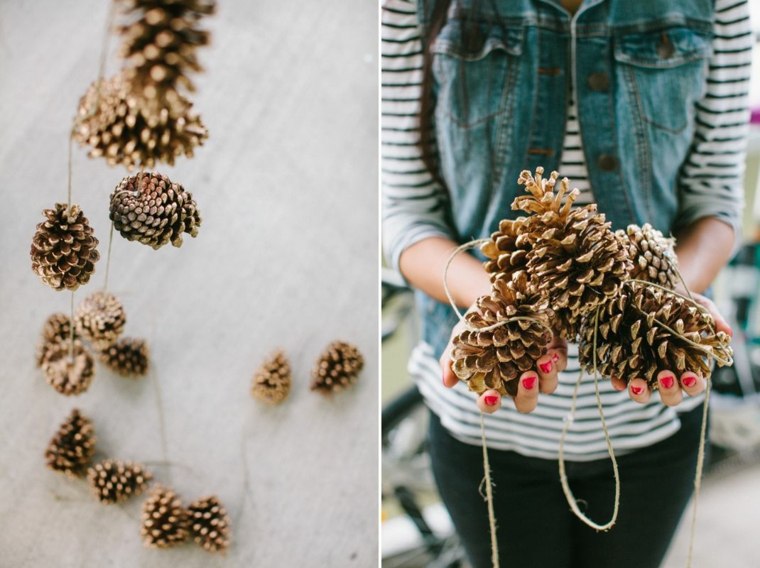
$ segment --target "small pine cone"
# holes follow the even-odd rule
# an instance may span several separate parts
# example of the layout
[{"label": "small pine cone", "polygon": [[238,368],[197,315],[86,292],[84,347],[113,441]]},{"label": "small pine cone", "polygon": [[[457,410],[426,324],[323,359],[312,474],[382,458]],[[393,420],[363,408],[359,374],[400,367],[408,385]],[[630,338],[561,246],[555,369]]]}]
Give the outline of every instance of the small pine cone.
[{"label": "small pine cone", "polygon": [[110,210],[110,218],[114,223],[114,228],[125,238],[131,241],[136,240],[157,249],[170,242],[174,247],[182,246],[182,234],[187,233],[194,238],[197,234],[201,219],[191,193],[187,192],[180,184],[171,182],[169,178],[163,174],[146,172],[124,178],[111,195]]},{"label": "small pine cone", "polygon": [[119,460],[108,459],[97,463],[88,469],[88,482],[99,500],[106,505],[125,501],[131,497],[140,495],[152,479],[152,474],[141,465],[133,462],[123,462]]},{"label": "small pine cone", "polygon": [[355,382],[364,365],[364,360],[362,355],[356,347],[348,343],[340,341],[334,341],[328,345],[319,358],[315,367],[312,372],[312,379],[311,390],[319,391],[326,394],[346,388]]},{"label": "small pine cone", "polygon": [[252,395],[259,400],[271,404],[278,404],[285,400],[289,394],[291,386],[291,368],[283,350],[278,350],[268,359],[264,363],[254,374],[252,388]]},{"label": "small pine cone", "polygon": [[677,263],[677,258],[674,251],[675,239],[671,238],[665,238],[662,233],[647,223],[640,227],[636,225],[629,225],[625,231],[621,230],[615,232],[627,246],[630,258],[633,262],[633,269],[629,277],[655,283],[673,290],[679,282]]},{"label": "small pine cone", "polygon": [[[453,370],[459,379],[466,382],[471,391],[480,394],[489,389],[495,389],[503,395],[517,395],[517,379],[522,372],[535,368],[537,360],[547,352],[547,345],[551,338],[548,330],[551,314],[546,294],[535,292],[529,284],[526,272],[522,272],[511,281],[495,280],[491,294],[477,299],[477,309],[464,316],[471,329],[462,332],[454,338],[452,352]],[[530,319],[517,319],[490,330],[486,328],[514,317]]]},{"label": "small pine cone", "polygon": [[208,136],[208,132],[200,117],[192,111],[192,102],[179,95],[181,110],[162,109],[155,115],[147,114],[139,99],[129,94],[129,86],[121,74],[108,79],[94,82],[80,100],[74,137],[81,145],[90,147],[89,157],[103,157],[109,165],[121,165],[129,169],[138,166],[142,168],[153,168],[159,163],[174,164],[176,158],[183,156],[192,157],[196,147],[202,145]]},{"label": "small pine cone", "polygon": [[521,217],[513,220],[502,220],[499,225],[499,230],[492,234],[489,241],[481,246],[481,251],[488,259],[484,264],[485,269],[491,276],[492,283],[497,277],[510,281],[516,272],[526,269],[527,261],[527,254],[531,247],[529,236],[524,232],[526,218]]},{"label": "small pine cone", "polygon": [[69,208],[66,204],[57,203],[54,209],[43,210],[46,220],[38,224],[32,242],[31,249],[32,269],[47,285],[56,290],[76,290],[79,286],[87,283],[94,271],[94,265],[99,259],[99,254],[96,249],[98,242],[88,221],[81,211],[78,205],[73,205]]},{"label": "small pine cone", "polygon": [[61,341],[50,344],[41,366],[47,382],[51,386],[60,393],[67,396],[81,394],[88,389],[94,377],[95,368],[93,359],[79,340],[74,340],[73,356],[70,356],[70,341]]},{"label": "small pine cone", "polygon": [[607,377],[614,376],[627,382],[633,378],[643,378],[653,390],[657,388],[657,373],[662,370],[671,370],[679,374],[690,370],[708,379],[711,369],[705,353],[693,347],[686,340],[701,345],[724,361],[716,360],[721,366],[733,358],[729,335],[721,331],[716,333],[713,318],[703,309],[697,308],[690,301],[672,293],[630,281],[614,299],[603,305],[599,312],[598,328],[595,324],[595,314],[589,315],[584,321],[581,331],[581,342],[579,348],[581,365],[590,373],[594,368],[594,334],[596,328],[596,366],[599,373]]},{"label": "small pine cone", "polygon": [[147,342],[142,339],[125,337],[106,347],[100,354],[100,360],[112,371],[124,377],[133,378],[143,377],[147,374],[149,366],[149,351]]},{"label": "small pine cone", "polygon": [[46,462],[48,467],[53,470],[62,472],[73,477],[83,477],[94,453],[95,441],[94,429],[90,420],[82,415],[78,409],[74,409],[64,422],[60,426],[58,430],[49,443],[45,453]]},{"label": "small pine cone", "polygon": [[209,552],[225,552],[230,543],[230,522],[226,511],[216,496],[210,496],[193,502],[188,508],[190,520],[190,528],[194,541]]},{"label": "small pine cone", "polygon": [[163,486],[156,486],[142,506],[142,517],[141,536],[146,547],[155,548],[167,548],[183,542],[189,537],[189,520],[188,513],[182,506],[181,501],[175,492]]},{"label": "small pine cone", "polygon": [[99,351],[114,343],[122,332],[126,323],[126,316],[123,306],[116,296],[107,292],[95,292],[87,297],[79,306],[75,319],[78,332],[92,343]]},{"label": "small pine cone", "polygon": [[[55,313],[48,317],[43,327],[40,340],[36,352],[36,361],[37,367],[41,366],[46,358],[50,347],[54,344],[60,342],[69,342],[71,333],[70,317],[62,313]],[[74,340],[79,338],[78,333],[74,329]]]}]

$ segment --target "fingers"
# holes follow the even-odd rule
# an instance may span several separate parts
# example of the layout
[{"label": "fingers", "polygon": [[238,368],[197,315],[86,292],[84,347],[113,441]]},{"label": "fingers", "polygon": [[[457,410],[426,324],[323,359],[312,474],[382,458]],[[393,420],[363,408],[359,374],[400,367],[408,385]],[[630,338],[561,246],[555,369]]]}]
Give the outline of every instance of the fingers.
[{"label": "fingers", "polygon": [[558,385],[558,372],[556,364],[559,359],[559,355],[555,352],[553,353],[548,353],[539,359],[536,366],[538,370],[539,382],[539,391],[542,393],[551,393],[555,391]]},{"label": "fingers", "polygon": [[493,413],[501,407],[502,398],[498,391],[494,390],[487,390],[477,399],[477,405],[481,412],[488,413]]},{"label": "fingers", "polygon": [[658,388],[662,402],[668,406],[677,406],[682,400],[682,394],[680,386],[673,372],[668,370],[663,370],[658,373],[657,378]]},{"label": "fingers", "polygon": [[680,383],[682,388],[688,395],[693,396],[700,394],[706,389],[706,381],[700,376],[692,372],[686,372],[681,375]]},{"label": "fingers", "polygon": [[450,353],[450,345],[445,350],[439,360],[442,371],[442,377],[443,385],[448,388],[452,388],[458,383],[458,379],[452,368],[452,361]]},{"label": "fingers", "polygon": [[733,330],[725,319],[721,314],[713,301],[699,294],[694,294],[693,296],[695,301],[707,309],[710,313],[715,323],[716,331],[723,331],[733,338]]},{"label": "fingers", "polygon": [[518,386],[518,390],[517,394],[514,398],[514,403],[517,410],[522,413],[529,413],[535,409],[538,401],[539,387],[539,378],[537,373],[533,371],[527,371],[520,376]]},{"label": "fingers", "polygon": [[628,384],[628,390],[630,398],[635,401],[642,404],[648,402],[651,397],[651,393],[645,380],[637,378],[631,379]]},{"label": "fingers", "polygon": [[614,389],[618,391],[622,391],[626,390],[626,385],[625,381],[617,377],[610,377],[611,383]]}]

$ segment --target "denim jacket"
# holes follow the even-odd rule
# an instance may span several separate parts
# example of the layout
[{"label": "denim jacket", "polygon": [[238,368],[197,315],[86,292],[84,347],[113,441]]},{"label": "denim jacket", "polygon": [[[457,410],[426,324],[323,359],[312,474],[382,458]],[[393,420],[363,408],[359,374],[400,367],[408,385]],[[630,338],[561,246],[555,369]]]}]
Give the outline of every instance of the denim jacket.
[{"label": "denim jacket", "polygon": [[[521,189],[515,182],[521,170],[543,166],[547,172],[557,169],[562,148],[569,92],[575,92],[589,177],[599,209],[613,223],[613,229],[648,222],[666,234],[705,215],[720,215],[722,205],[688,197],[679,185],[679,170],[687,157],[695,133],[694,106],[705,91],[708,59],[711,54],[714,12],[712,0],[586,0],[573,18],[560,5],[559,0],[482,0],[477,22],[482,40],[478,45],[465,45],[463,15],[473,0],[454,0],[444,25],[430,47],[436,101],[435,130],[441,173],[449,192],[451,223],[461,241],[488,236],[503,218],[515,216],[510,204]],[[418,299],[423,318],[423,338],[440,355],[457,320],[450,308],[420,293]],[[418,0],[418,20],[423,31],[428,24],[435,0]]]}]

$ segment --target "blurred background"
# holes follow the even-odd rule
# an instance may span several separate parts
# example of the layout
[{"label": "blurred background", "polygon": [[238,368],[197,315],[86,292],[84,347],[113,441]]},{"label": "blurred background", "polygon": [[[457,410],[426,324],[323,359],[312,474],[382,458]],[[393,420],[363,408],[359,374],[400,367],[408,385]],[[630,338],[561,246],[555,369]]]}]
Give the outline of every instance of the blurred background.
[{"label": "blurred background", "polygon": [[[735,365],[714,372],[711,405],[712,456],[705,473],[700,501],[694,554],[695,566],[702,568],[752,568],[757,566],[760,547],[754,533],[760,524],[760,341],[760,2],[750,2],[753,27],[757,37],[750,90],[751,123],[746,166],[743,246],[730,265],[722,272],[714,286],[716,303],[734,328]],[[446,511],[438,498],[429,468],[425,445],[427,412],[406,368],[409,353],[417,342],[418,332],[413,297],[397,273],[383,269],[382,344],[382,509],[381,548],[384,567],[463,567],[467,565]],[[686,565],[690,514],[686,514],[663,568],[680,568]]]}]

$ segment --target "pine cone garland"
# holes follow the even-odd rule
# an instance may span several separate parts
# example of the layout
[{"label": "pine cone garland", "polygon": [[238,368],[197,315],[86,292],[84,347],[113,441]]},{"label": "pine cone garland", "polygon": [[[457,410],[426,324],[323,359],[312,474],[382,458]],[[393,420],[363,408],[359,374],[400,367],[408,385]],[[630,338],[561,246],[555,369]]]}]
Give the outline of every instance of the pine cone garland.
[{"label": "pine cone garland", "polygon": [[146,172],[124,178],[111,195],[110,218],[114,223],[114,228],[125,238],[131,241],[136,240],[157,249],[170,242],[174,247],[182,246],[182,233],[189,233],[193,238],[197,235],[201,220],[191,193],[187,192],[180,184],[172,182],[167,176],[155,172],[151,173]]},{"label": "pine cone garland", "polygon": [[633,269],[629,277],[655,283],[673,290],[679,282],[677,263],[677,258],[674,251],[675,239],[671,238],[665,238],[662,233],[647,223],[640,227],[636,225],[629,225],[625,231],[620,230],[615,233],[628,248],[630,258],[633,262]]},{"label": "pine cone garland", "polygon": [[67,396],[81,394],[88,389],[94,377],[94,363],[92,358],[79,340],[74,340],[73,355],[70,357],[70,341],[61,341],[50,344],[41,366],[47,382],[51,386],[60,393]]},{"label": "pine cone garland", "polygon": [[[37,347],[36,354],[36,363],[37,367],[41,367],[48,354],[50,347],[59,342],[66,342],[70,341],[71,335],[71,325],[69,316],[62,313],[54,313],[48,317],[43,327],[40,340]],[[74,329],[74,340],[79,338],[78,333]]]},{"label": "pine cone garland", "polygon": [[88,221],[77,204],[69,207],[65,204],[57,203],[54,208],[42,211],[46,219],[37,226],[32,242],[31,250],[32,268],[45,284],[56,290],[76,290],[79,286],[87,283],[94,271],[94,264],[99,260],[99,254],[96,249],[98,242]]},{"label": "pine cone garland", "polygon": [[50,469],[61,472],[73,477],[83,477],[94,453],[95,441],[94,429],[90,420],[82,415],[78,409],[74,409],[60,427],[49,443],[45,453],[46,463]]},{"label": "pine cone garland", "polygon": [[140,495],[152,479],[152,474],[139,464],[127,461],[123,462],[118,460],[108,459],[96,464],[88,469],[88,482],[101,503],[111,504],[125,501],[133,496]]},{"label": "pine cone garland", "polygon": [[194,541],[209,552],[225,552],[230,543],[230,522],[226,511],[216,496],[210,496],[193,502],[188,508],[190,520],[190,528]]},{"label": "pine cone garland", "polygon": [[[523,372],[534,368],[538,359],[546,353],[550,335],[547,329],[552,314],[546,294],[534,291],[530,285],[527,274],[523,272],[510,281],[496,280],[490,295],[479,298],[476,304],[477,309],[468,313],[465,318],[471,328],[454,337],[452,353],[453,371],[460,380],[465,381],[471,391],[481,394],[489,389],[495,389],[503,395],[517,395],[517,378]],[[525,318],[515,320],[490,330],[486,328],[514,317]]]},{"label": "pine cone garland", "polygon": [[[615,298],[603,305],[599,313],[597,335],[596,366],[599,373],[607,377],[615,376],[627,382],[635,377],[645,379],[653,390],[657,388],[657,373],[662,370],[671,370],[678,373],[692,371],[708,378],[711,372],[706,355],[688,344],[685,338],[706,348],[716,355],[718,364],[723,365],[720,359],[730,361],[732,357],[729,336],[723,332],[716,332],[713,321],[710,315],[679,296],[654,287],[630,282],[619,293]],[[581,342],[579,348],[581,365],[589,372],[593,372],[595,315],[591,314],[584,322],[581,332]]]},{"label": "pine cone garland", "polygon": [[188,513],[182,506],[181,501],[175,492],[168,488],[161,486],[156,486],[144,503],[142,509],[142,517],[141,536],[146,547],[155,548],[167,548],[181,543],[188,539],[189,532],[189,518]]},{"label": "pine cone garland", "polygon": [[122,332],[126,323],[126,316],[123,306],[116,296],[110,293],[102,291],[91,294],[81,303],[75,316],[77,331],[94,345],[97,350],[102,350],[114,343]]},{"label": "pine cone garland", "polygon": [[481,245],[481,251],[488,259],[484,264],[485,269],[491,276],[492,281],[499,277],[508,281],[512,279],[513,275],[519,271],[527,269],[527,255],[531,248],[530,237],[525,230],[526,218],[521,217],[513,220],[501,220],[498,231],[492,234],[489,241]]},{"label": "pine cone garland", "polygon": [[124,377],[133,378],[138,378],[146,375],[149,367],[149,349],[146,341],[142,339],[125,337],[110,345],[103,350],[100,355],[100,360],[112,371]]},{"label": "pine cone garland", "polygon": [[318,360],[312,374],[311,390],[328,393],[346,388],[355,382],[364,365],[364,358],[356,347],[343,341],[335,341],[329,344]]},{"label": "pine cone garland", "polygon": [[263,364],[254,374],[252,388],[252,395],[259,400],[271,404],[278,404],[285,400],[289,394],[291,386],[291,368],[283,350],[278,350],[267,360]]}]

